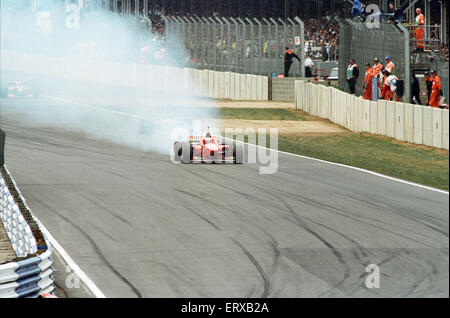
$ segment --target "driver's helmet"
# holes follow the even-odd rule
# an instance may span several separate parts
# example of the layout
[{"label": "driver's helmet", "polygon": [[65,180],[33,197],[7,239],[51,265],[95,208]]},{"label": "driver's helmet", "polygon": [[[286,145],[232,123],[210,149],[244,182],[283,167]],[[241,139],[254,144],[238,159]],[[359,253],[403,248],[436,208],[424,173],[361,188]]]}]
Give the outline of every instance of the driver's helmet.
[{"label": "driver's helmet", "polygon": [[210,132],[207,132],[205,136],[207,138],[211,138],[211,136]]},{"label": "driver's helmet", "polygon": [[205,144],[210,144],[212,142],[212,138],[210,137],[206,137],[204,140]]}]

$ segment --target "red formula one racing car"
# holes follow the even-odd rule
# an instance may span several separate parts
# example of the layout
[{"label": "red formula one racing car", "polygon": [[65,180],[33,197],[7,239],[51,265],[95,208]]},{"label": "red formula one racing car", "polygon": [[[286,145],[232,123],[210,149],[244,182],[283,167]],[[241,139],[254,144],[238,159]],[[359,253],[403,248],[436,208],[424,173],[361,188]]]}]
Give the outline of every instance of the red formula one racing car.
[{"label": "red formula one racing car", "polygon": [[175,142],[173,150],[174,161],[184,163],[228,163],[243,164],[243,144],[232,141],[221,141],[218,136],[211,136],[209,132],[204,137],[198,136],[190,136],[188,142]]},{"label": "red formula one racing car", "polygon": [[34,91],[22,81],[8,81],[6,90],[2,91],[2,95],[5,97],[10,98],[33,98],[38,97],[38,94]]}]

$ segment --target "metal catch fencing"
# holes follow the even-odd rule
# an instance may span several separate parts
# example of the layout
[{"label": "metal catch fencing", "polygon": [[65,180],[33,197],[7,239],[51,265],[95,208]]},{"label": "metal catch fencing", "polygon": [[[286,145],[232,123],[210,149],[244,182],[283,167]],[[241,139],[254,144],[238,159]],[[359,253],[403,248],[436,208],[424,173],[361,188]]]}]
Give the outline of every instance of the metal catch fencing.
[{"label": "metal catch fencing", "polygon": [[[304,38],[304,25],[301,19],[297,17],[293,19],[289,18],[285,21],[281,19],[276,20],[272,18],[260,20],[253,18],[226,18],[210,17],[206,18],[182,17],[163,17],[165,24],[165,33],[167,49],[174,53],[177,59],[189,67],[203,69],[260,75],[284,74],[284,54],[286,45],[300,58],[300,63],[293,64],[289,76],[298,77],[304,77],[304,57],[305,53]],[[186,49],[179,50],[180,44]]]},{"label": "metal catch fencing", "polygon": [[356,88],[356,95],[363,95],[364,66],[367,62],[373,65],[374,58],[377,57],[384,66],[386,65],[385,57],[390,56],[395,66],[394,73],[399,79],[404,81],[405,92],[404,96],[408,102],[410,98],[410,51],[409,32],[405,27],[400,24],[396,24],[380,23],[379,28],[369,28],[366,23],[354,21],[349,19],[337,19],[340,24],[340,31],[339,50],[340,54],[339,63],[339,86],[349,91],[346,81],[346,73],[349,59],[353,57],[360,70],[360,76]]}]

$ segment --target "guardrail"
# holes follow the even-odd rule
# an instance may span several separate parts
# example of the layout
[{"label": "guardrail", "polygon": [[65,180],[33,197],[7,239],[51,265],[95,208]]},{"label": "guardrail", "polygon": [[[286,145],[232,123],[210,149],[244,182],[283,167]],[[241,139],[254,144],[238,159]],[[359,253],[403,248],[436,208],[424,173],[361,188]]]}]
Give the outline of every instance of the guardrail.
[{"label": "guardrail", "polygon": [[298,79],[295,83],[295,107],[312,115],[325,118],[352,131],[359,132],[365,132],[387,136],[402,141],[430,146],[449,150],[449,110],[384,100],[372,101],[343,92],[333,87],[310,83]]},{"label": "guardrail", "polygon": [[52,293],[54,288],[52,250],[47,244],[45,239],[20,192],[6,167],[3,164],[0,168],[0,220],[5,228],[6,232],[16,256],[16,261],[0,264],[0,298],[20,298],[24,297],[31,298],[37,297],[42,293]]}]

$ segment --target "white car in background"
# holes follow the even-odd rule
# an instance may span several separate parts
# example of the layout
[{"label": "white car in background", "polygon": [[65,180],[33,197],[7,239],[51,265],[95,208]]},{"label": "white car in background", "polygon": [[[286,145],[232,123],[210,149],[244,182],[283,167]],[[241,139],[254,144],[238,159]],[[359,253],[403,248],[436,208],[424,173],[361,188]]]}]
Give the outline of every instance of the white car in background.
[{"label": "white car in background", "polygon": [[338,70],[340,69],[336,68],[333,68],[330,73],[330,74],[327,79],[328,80],[338,80],[339,73]]}]

